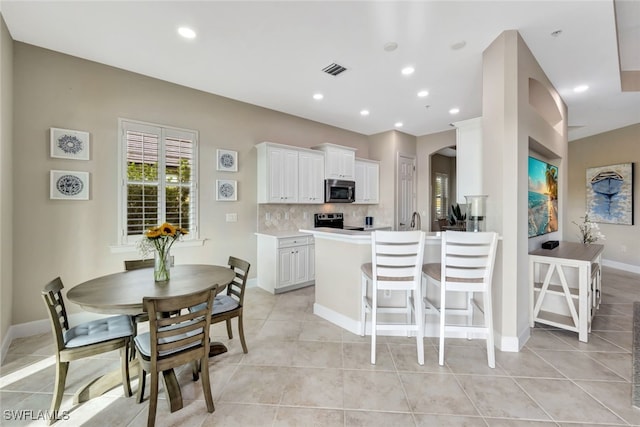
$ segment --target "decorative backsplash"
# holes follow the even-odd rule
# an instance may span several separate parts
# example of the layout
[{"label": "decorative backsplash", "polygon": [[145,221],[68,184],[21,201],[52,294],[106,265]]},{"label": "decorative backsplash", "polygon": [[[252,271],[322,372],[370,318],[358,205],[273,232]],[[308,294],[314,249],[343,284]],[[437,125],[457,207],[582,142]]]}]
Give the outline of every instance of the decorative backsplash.
[{"label": "decorative backsplash", "polygon": [[268,233],[286,231],[294,231],[307,228],[314,228],[314,213],[340,212],[344,213],[344,224],[352,226],[364,226],[366,216],[374,217],[374,227],[381,226],[393,226],[393,212],[382,205],[329,204],[314,204],[310,205],[298,204],[258,204],[257,232]]}]

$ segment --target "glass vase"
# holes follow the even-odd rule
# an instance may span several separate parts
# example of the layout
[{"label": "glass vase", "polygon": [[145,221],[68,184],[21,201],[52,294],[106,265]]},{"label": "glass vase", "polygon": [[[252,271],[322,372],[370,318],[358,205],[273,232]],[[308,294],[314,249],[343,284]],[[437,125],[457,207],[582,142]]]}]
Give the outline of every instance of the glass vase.
[{"label": "glass vase", "polygon": [[155,251],[154,268],[154,278],[156,282],[167,282],[170,278],[170,258],[169,251],[164,252]]}]

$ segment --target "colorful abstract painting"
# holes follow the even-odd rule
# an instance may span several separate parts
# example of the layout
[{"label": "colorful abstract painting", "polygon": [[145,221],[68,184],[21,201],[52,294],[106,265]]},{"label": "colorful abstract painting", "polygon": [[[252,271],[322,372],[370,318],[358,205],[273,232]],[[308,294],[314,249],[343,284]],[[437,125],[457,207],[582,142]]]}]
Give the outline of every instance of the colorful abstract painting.
[{"label": "colorful abstract painting", "polygon": [[558,230],[558,167],[529,156],[528,165],[528,236],[533,237],[556,231]]},{"label": "colorful abstract painting", "polygon": [[633,225],[633,163],[626,163],[607,166],[588,168],[586,172],[586,211],[592,221],[602,223]]}]

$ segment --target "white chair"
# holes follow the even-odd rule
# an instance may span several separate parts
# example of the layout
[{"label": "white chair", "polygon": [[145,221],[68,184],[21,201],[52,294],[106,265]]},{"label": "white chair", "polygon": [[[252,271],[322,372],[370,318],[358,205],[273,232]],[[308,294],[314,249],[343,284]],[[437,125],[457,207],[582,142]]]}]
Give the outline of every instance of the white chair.
[{"label": "white chair", "polygon": [[[442,234],[441,263],[425,264],[422,268],[423,274],[426,278],[427,287],[431,282],[440,287],[440,299],[439,304],[427,298],[427,291],[424,299],[427,310],[432,309],[438,310],[440,315],[439,328],[439,364],[444,365],[444,339],[448,332],[465,332],[468,339],[481,337],[486,340],[488,363],[491,368],[495,368],[495,358],[492,311],[491,285],[497,245],[497,232],[469,232],[447,231]],[[466,293],[466,307],[461,309],[454,309],[446,308],[446,297],[449,292],[459,292]],[[447,315],[466,315],[466,325],[453,324],[447,323]],[[474,306],[484,313],[484,325],[473,325]],[[475,298],[475,293],[482,294],[483,308]]]},{"label": "white chair", "polygon": [[[424,329],[424,321],[421,288],[421,268],[423,261],[425,234],[421,231],[374,231],[371,235],[372,263],[362,264],[362,289],[363,301],[361,313],[361,336],[365,334],[366,311],[371,312],[371,363],[375,365],[376,357],[376,336],[378,331],[404,331],[409,337],[413,331],[416,336],[418,359],[420,365],[424,365],[424,349],[423,345]],[[402,291],[406,293],[406,307],[379,307],[379,291]],[[406,313],[406,323],[379,323],[378,314],[403,314]],[[367,295],[368,282],[372,282],[371,293]]]}]

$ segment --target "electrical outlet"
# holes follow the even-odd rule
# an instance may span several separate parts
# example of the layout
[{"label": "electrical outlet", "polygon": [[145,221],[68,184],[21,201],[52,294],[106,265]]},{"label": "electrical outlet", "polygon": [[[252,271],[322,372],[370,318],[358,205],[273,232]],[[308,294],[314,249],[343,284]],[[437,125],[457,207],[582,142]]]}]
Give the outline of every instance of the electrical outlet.
[{"label": "electrical outlet", "polygon": [[226,216],[226,222],[237,222],[237,213],[227,213]]},{"label": "electrical outlet", "polygon": [[627,251],[627,246],[625,245],[621,245],[621,251],[622,253],[626,253]]},{"label": "electrical outlet", "polygon": [[391,291],[389,289],[385,289],[383,292],[384,299],[385,298],[390,298],[391,296]]},{"label": "electrical outlet", "polygon": [[307,220],[306,219],[308,218],[308,214],[307,212],[303,212],[303,219]]},{"label": "electrical outlet", "polygon": [[287,220],[289,219],[289,214],[290,213],[286,212],[284,214],[284,219]]},{"label": "electrical outlet", "polygon": [[265,220],[269,221],[271,219],[271,215],[268,211],[265,215]]}]

